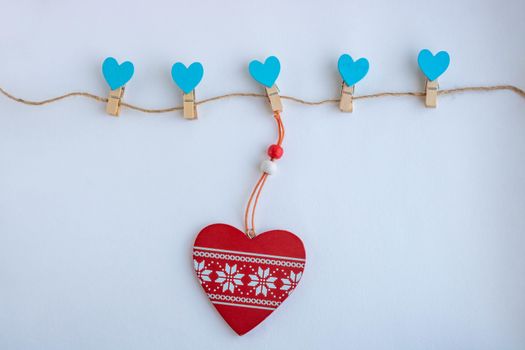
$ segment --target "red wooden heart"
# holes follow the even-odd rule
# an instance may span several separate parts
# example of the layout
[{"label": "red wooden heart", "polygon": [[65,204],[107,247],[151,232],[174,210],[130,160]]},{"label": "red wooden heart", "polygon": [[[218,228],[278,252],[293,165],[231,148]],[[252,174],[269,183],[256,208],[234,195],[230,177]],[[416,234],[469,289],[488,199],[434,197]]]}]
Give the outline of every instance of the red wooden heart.
[{"label": "red wooden heart", "polygon": [[210,300],[224,319],[237,334],[242,335],[253,329],[274,311],[288,297],[298,284],[302,276],[306,260],[304,245],[300,239],[291,232],[280,230],[269,231],[258,235],[252,239],[248,238],[243,232],[234,227],[224,224],[214,224],[204,228],[197,236],[194,244],[193,253],[194,265],[199,281]]}]

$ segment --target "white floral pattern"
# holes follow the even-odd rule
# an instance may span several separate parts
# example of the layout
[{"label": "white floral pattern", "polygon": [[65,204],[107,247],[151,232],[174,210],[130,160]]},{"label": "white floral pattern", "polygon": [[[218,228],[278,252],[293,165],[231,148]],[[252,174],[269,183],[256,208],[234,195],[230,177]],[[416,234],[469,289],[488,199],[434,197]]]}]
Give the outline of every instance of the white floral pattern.
[{"label": "white floral pattern", "polygon": [[222,284],[222,291],[224,292],[228,290],[232,293],[234,293],[235,287],[239,285],[243,285],[242,279],[245,275],[237,272],[237,265],[230,266],[227,262],[225,265],[224,271],[215,271],[218,277],[214,282]]},{"label": "white floral pattern", "polygon": [[287,291],[291,289],[293,290],[296,287],[300,280],[302,276],[302,272],[297,273],[297,275],[294,271],[290,271],[290,276],[287,278],[282,278],[281,280],[283,284],[280,289],[283,290]]},{"label": "white floral pattern", "polygon": [[270,276],[270,268],[266,268],[264,271],[260,266],[258,269],[257,275],[250,274],[249,276],[251,280],[248,285],[249,286],[255,287],[255,295],[262,294],[267,297],[268,289],[275,289],[276,287],[274,283],[278,278]]},{"label": "white floral pattern", "polygon": [[194,247],[193,257],[195,269],[199,282],[215,306],[223,309],[229,305],[248,308],[246,310],[258,309],[263,310],[275,310],[283,301],[287,299],[297,286],[303,274],[305,259],[300,256],[276,256],[265,254],[221,249],[214,247]]},{"label": "white floral pattern", "polygon": [[194,267],[198,278],[200,283],[205,282],[211,282],[211,278],[209,276],[213,270],[205,269],[205,260],[203,260],[199,263],[194,258]]}]

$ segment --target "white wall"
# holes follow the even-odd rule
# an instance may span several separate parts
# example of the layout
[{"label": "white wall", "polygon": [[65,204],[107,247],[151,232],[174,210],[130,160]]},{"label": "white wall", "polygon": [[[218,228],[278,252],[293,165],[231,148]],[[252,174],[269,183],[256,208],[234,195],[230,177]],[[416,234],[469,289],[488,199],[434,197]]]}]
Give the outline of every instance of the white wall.
[{"label": "white wall", "polygon": [[[525,100],[507,91],[439,97],[439,109],[426,109],[421,99],[411,97],[356,101],[353,115],[341,114],[335,105],[309,107],[285,101],[284,121],[288,131],[278,175],[270,179],[262,197],[257,221],[260,230],[286,228],[304,239],[309,261],[302,283],[292,297],[261,326],[239,339],[214,311],[193,275],[190,253],[194,235],[208,223],[223,222],[240,227],[243,207],[258,175],[257,167],[276,132],[265,100],[236,98],[202,105],[198,122],[186,122],[179,113],[152,116],[124,109],[119,119],[105,115],[103,104],[77,97],[43,107],[23,106],[0,96],[0,349],[331,349],[525,349],[525,136]],[[341,82],[335,66],[341,52],[370,59],[370,74],[358,85],[356,94],[390,91],[422,90],[424,82],[415,62],[419,49],[449,50],[453,63],[440,80],[441,88],[504,83],[525,87],[524,1],[293,1],[47,1],[7,1],[0,12],[0,86],[25,99],[44,99],[77,89],[107,96],[107,88],[99,70],[102,60],[109,55],[134,61],[137,73],[127,87],[125,100],[148,108],[179,105],[181,98],[168,73],[173,62],[201,60],[206,74],[196,93],[199,99],[235,91],[263,92],[247,73],[247,62],[273,54],[281,58],[282,72],[278,82],[283,94],[314,100],[337,97]]]}]

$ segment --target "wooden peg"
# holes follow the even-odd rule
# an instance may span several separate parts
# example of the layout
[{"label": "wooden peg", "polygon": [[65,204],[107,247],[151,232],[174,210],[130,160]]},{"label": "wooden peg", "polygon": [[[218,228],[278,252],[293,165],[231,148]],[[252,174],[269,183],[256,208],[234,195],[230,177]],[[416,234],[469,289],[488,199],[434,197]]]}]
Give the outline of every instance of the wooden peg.
[{"label": "wooden peg", "polygon": [[426,81],[425,92],[426,93],[425,102],[426,107],[435,108],[437,107],[437,96],[439,88],[439,85],[437,79],[433,81],[431,81],[427,79]]},{"label": "wooden peg", "polygon": [[344,81],[342,84],[341,97],[339,107],[342,112],[352,112],[353,110],[353,97],[355,86],[355,85],[351,86],[348,86]]},{"label": "wooden peg", "polygon": [[183,112],[184,118],[189,120],[196,119],[197,119],[197,111],[195,101],[195,90],[192,90],[191,92],[187,94],[183,94]]},{"label": "wooden peg", "polygon": [[111,90],[109,95],[108,100],[106,107],[106,112],[111,115],[114,116],[119,116],[122,96],[123,98],[125,88],[123,86],[114,90]]},{"label": "wooden peg", "polygon": [[272,111],[277,112],[281,112],[283,109],[282,103],[279,94],[279,90],[276,85],[274,85],[270,88],[265,87],[266,91],[272,110]]}]

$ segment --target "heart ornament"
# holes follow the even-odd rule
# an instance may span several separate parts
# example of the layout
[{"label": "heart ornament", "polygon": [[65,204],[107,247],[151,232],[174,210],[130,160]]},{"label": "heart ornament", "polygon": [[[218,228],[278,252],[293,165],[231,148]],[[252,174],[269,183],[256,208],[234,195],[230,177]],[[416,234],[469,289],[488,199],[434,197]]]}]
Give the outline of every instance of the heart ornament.
[{"label": "heart ornament", "polygon": [[346,85],[350,86],[354,85],[365,77],[368,72],[369,68],[369,61],[365,58],[361,58],[355,61],[353,60],[351,56],[347,54],[340,55],[338,62],[338,69],[341,76]]},{"label": "heart ornament", "polygon": [[213,305],[223,318],[237,334],[242,335],[248,332],[257,326],[282,304],[295,289],[300,281],[305,267],[306,257],[304,246],[301,240],[291,232],[280,230],[269,231],[250,238],[243,232],[232,226],[224,224],[214,224],[204,228],[197,236],[193,248],[193,254],[194,266],[199,282]]},{"label": "heart ornament", "polygon": [[134,67],[132,63],[128,61],[123,62],[122,64],[118,64],[117,60],[113,57],[109,57],[104,60],[102,67],[102,71],[103,75],[111,90],[115,90],[125,85],[132,77],[134,73]]},{"label": "heart ornament", "polygon": [[182,62],[176,62],[172,67],[171,73],[173,81],[176,83],[183,92],[187,94],[194,90],[199,83],[202,79],[204,71],[201,63],[197,62],[192,63],[188,68]]},{"label": "heart ornament", "polygon": [[424,74],[430,81],[434,81],[446,71],[450,63],[450,58],[449,54],[445,51],[441,51],[434,55],[428,49],[424,49],[419,52],[418,58],[418,64],[421,70]]},{"label": "heart ornament", "polygon": [[280,63],[277,57],[271,56],[266,59],[264,63],[256,60],[250,62],[249,67],[249,71],[252,77],[258,82],[269,88],[273,86],[279,75],[280,71]]}]

